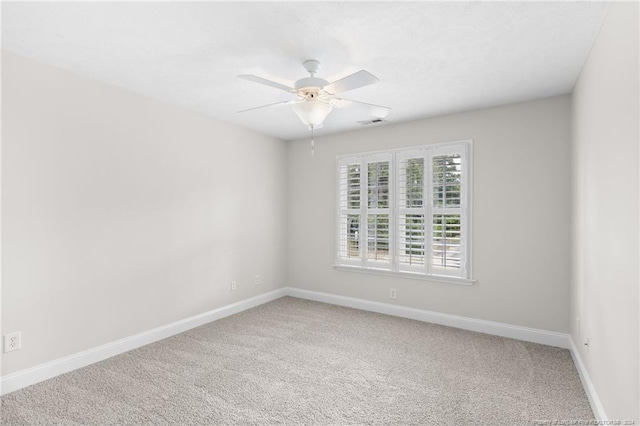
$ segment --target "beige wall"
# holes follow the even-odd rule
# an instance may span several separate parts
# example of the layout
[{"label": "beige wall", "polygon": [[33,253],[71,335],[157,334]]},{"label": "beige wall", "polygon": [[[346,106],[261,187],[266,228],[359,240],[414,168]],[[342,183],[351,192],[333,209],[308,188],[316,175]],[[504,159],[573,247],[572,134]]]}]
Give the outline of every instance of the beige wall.
[{"label": "beige wall", "polygon": [[[397,288],[397,304],[440,312],[560,332],[569,331],[570,192],[570,96],[560,96],[542,100],[400,124],[390,124],[359,131],[316,138],[316,157],[310,157],[309,140],[290,142],[288,147],[289,187],[289,245],[288,284],[300,288],[390,303],[389,287]],[[474,275],[478,282],[470,286],[333,270],[335,247],[335,163],[336,155],[459,140],[474,139],[474,189],[473,248]]]},{"label": "beige wall", "polygon": [[[8,53],[2,53],[2,183],[3,209],[2,334],[21,330],[23,350],[2,354],[3,375],[74,353],[281,287],[284,282],[286,203],[286,143],[22,58]],[[261,274],[262,286],[254,287],[253,274]],[[238,281],[238,291],[230,293],[230,280]]]},{"label": "beige wall", "polygon": [[[572,296],[572,334],[608,417],[614,419],[633,419],[640,421],[639,365],[640,355],[639,351],[638,252],[639,137],[638,76],[638,3],[614,3],[581,74],[573,95],[573,158],[574,168],[573,191],[573,218],[574,222]],[[583,345],[587,338],[591,341],[588,349]]]}]

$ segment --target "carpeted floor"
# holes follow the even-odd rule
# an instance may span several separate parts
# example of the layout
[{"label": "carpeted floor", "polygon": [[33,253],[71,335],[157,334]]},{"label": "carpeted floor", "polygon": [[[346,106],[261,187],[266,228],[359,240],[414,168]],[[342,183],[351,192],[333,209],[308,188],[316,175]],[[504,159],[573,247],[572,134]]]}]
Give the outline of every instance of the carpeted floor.
[{"label": "carpeted floor", "polygon": [[2,425],[113,425],[117,424],[180,425],[267,425],[271,424],[308,425],[384,424],[389,425],[519,425],[554,419],[593,419],[592,414],[570,354],[567,350],[292,298],[285,297],[264,305],[1,397],[1,417]]}]

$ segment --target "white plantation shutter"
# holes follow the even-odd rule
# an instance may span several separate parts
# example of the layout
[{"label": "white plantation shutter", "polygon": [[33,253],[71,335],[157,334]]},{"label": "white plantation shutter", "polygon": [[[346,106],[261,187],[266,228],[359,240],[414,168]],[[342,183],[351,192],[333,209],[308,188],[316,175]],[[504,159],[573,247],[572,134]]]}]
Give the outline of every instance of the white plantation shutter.
[{"label": "white plantation shutter", "polygon": [[397,267],[399,271],[426,273],[426,247],[425,242],[426,232],[425,227],[426,209],[427,203],[425,199],[427,195],[425,176],[425,164],[427,164],[426,151],[421,150],[407,151],[398,153],[396,159],[398,166],[398,234]]},{"label": "white plantation shutter", "polygon": [[341,265],[355,265],[378,269],[391,269],[391,210],[390,206],[392,189],[392,154],[379,154],[345,158],[338,162],[338,238],[337,263]]},{"label": "white plantation shutter", "polygon": [[379,153],[344,157],[338,159],[337,176],[338,187],[337,194],[338,213],[337,222],[337,264],[347,266],[395,272],[470,279],[469,208],[470,142],[461,142]]},{"label": "white plantation shutter", "polygon": [[466,277],[465,252],[466,220],[463,213],[466,209],[465,197],[466,185],[464,185],[463,162],[466,156],[463,147],[444,146],[433,150],[430,154],[430,172],[431,190],[430,217],[429,224],[431,233],[430,237],[430,273],[439,275]]},{"label": "white plantation shutter", "polygon": [[391,227],[391,198],[392,154],[384,154],[363,158],[367,170],[366,215],[366,251],[365,262],[368,267],[384,269],[391,269],[391,241],[390,237]]},{"label": "white plantation shutter", "polygon": [[362,167],[359,162],[345,161],[338,164],[338,201],[339,207],[338,216],[338,263],[356,265],[361,263],[362,252],[360,242],[361,227],[360,226],[361,208],[362,178]]}]

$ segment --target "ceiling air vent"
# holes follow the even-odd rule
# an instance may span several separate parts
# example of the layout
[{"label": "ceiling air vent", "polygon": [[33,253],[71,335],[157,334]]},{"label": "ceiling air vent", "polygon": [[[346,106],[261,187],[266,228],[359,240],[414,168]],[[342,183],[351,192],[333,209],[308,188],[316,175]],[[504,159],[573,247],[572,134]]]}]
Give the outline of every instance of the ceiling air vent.
[{"label": "ceiling air vent", "polygon": [[375,119],[359,121],[358,123],[362,125],[368,125],[380,123],[384,122],[385,121],[381,118],[373,118]]}]

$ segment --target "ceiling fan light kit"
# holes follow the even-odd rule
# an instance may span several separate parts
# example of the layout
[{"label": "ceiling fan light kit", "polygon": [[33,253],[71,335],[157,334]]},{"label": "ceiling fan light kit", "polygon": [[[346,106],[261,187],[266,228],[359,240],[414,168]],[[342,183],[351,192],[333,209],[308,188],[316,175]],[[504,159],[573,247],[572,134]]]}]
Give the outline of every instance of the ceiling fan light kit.
[{"label": "ceiling fan light kit", "polygon": [[358,108],[374,118],[383,119],[389,112],[391,108],[334,97],[337,94],[379,82],[375,76],[364,70],[359,71],[331,83],[315,76],[320,64],[318,60],[307,60],[302,64],[310,76],[297,80],[292,87],[253,75],[238,75],[241,78],[289,92],[296,95],[297,100],[281,102],[243,110],[242,112],[279,105],[291,104],[293,110],[299,118],[312,131],[312,138],[311,142],[313,155],[313,130],[321,128],[325,119],[332,111],[334,107],[343,108]]},{"label": "ceiling fan light kit", "polygon": [[291,106],[293,110],[300,119],[310,130],[314,128],[317,129],[321,126],[324,120],[333,109],[329,102],[325,102],[320,100],[310,100],[302,102],[295,103]]}]

